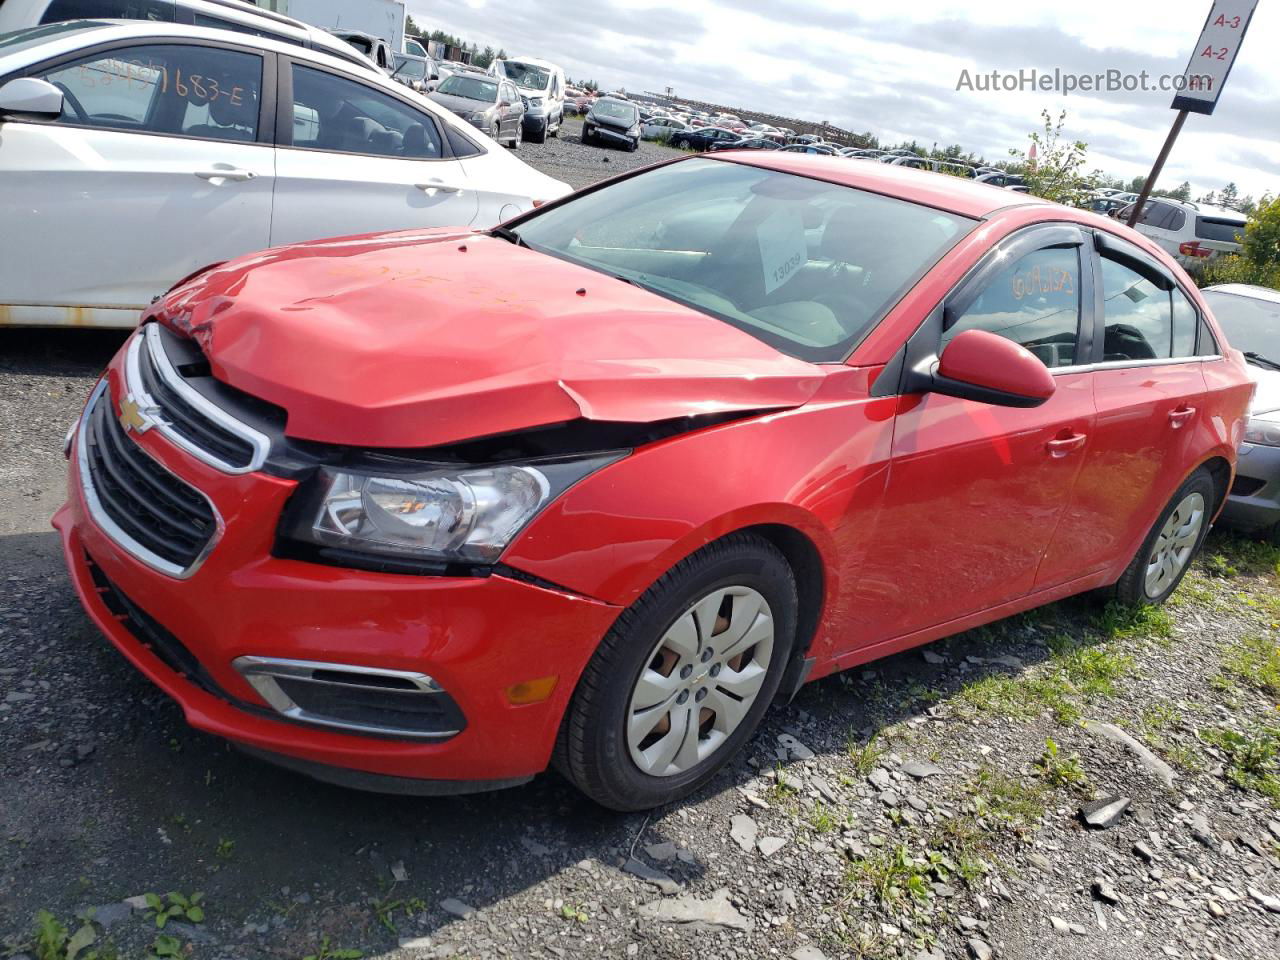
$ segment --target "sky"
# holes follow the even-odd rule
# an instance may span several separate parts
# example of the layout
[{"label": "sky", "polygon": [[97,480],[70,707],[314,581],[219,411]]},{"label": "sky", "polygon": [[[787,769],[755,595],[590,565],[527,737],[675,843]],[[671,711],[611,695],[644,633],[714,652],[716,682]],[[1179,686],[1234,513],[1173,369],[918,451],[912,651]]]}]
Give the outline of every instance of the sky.
[{"label": "sky", "polygon": [[[672,86],[678,96],[820,121],[893,141],[914,139],[927,146],[958,143],[992,161],[1007,159],[1010,147],[1024,148],[1043,108],[1068,111],[1064,135],[1089,142],[1089,166],[1126,179],[1148,173],[1176,115],[1168,92],[1072,92],[956,90],[963,76],[1034,69],[1045,72],[1182,74],[1212,5],[1211,0],[1025,0],[1015,5],[928,0],[856,6],[848,0],[589,0],[407,0],[408,11],[424,30],[441,29],[474,43],[557,62],[571,78],[597,80],[602,89],[659,92]],[[1214,116],[1191,115],[1158,185],[1170,189],[1190,180],[1194,197],[1234,181],[1243,195],[1280,194],[1280,0],[1261,0]]]}]

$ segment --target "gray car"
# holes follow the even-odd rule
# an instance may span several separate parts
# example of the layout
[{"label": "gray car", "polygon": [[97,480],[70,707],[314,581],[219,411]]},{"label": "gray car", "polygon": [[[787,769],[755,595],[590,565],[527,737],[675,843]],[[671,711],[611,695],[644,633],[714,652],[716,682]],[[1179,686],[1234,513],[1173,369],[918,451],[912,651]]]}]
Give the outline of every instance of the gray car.
[{"label": "gray car", "polygon": [[428,97],[498,141],[507,143],[516,150],[522,141],[522,126],[524,107],[513,83],[478,73],[457,73],[445,78]]},{"label": "gray car", "polygon": [[1257,386],[1244,439],[1239,451],[1236,477],[1222,514],[1224,522],[1242,530],[1266,536],[1274,543],[1280,544],[1280,291],[1264,287],[1240,284],[1228,284],[1208,288],[1202,292],[1232,347],[1244,353]]}]

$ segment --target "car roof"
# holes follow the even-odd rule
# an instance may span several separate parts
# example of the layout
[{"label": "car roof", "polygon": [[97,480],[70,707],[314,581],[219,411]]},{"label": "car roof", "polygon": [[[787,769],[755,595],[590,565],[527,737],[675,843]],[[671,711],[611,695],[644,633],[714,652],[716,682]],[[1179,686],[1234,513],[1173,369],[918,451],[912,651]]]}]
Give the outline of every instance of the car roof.
[{"label": "car roof", "polygon": [[1210,292],[1233,295],[1268,301],[1275,303],[1280,303],[1280,290],[1249,284],[1223,284],[1204,288],[1201,293]]},{"label": "car roof", "polygon": [[[305,59],[358,72],[364,78],[387,80],[371,62],[362,58],[359,64],[321,49],[304,47],[292,42],[234,31],[166,22],[133,20],[86,20],[66,22],[69,29],[36,47],[23,48],[7,55],[0,49],[0,63],[11,57],[24,61],[45,59],[86,46],[86,41],[95,43],[134,39],[171,38],[233,42],[270,52],[286,54],[298,59]],[[398,93],[404,90],[400,84],[392,84]],[[70,28],[72,24],[79,24],[82,28]]]},{"label": "car roof", "polygon": [[715,154],[716,162],[735,162],[823,180],[855,188],[899,197],[964,216],[981,219],[1010,206],[1050,205],[1047,201],[953,176],[886,164],[853,164],[845,157],[777,151],[759,154]]}]

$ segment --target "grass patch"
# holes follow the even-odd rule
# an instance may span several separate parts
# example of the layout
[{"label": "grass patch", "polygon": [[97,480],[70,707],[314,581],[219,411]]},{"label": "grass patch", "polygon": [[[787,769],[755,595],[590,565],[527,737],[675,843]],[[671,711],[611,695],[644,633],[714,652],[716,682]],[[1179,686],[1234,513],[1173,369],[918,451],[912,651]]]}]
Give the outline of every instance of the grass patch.
[{"label": "grass patch", "polygon": [[857,773],[864,776],[868,775],[878,764],[881,759],[888,749],[879,743],[878,737],[875,733],[864,743],[859,741],[855,734],[850,733],[847,742],[847,753]]},{"label": "grass patch", "polygon": [[1044,751],[1035,764],[1041,775],[1050,786],[1074,790],[1087,790],[1089,786],[1089,779],[1082,766],[1078,754],[1063,755],[1055,741],[1046,738]]},{"label": "grass patch", "polygon": [[1043,815],[1045,808],[1045,790],[1040,785],[1013,778],[985,766],[980,770],[970,785],[975,813],[980,818],[1019,833],[1034,827]]},{"label": "grass patch", "polygon": [[1259,725],[1244,733],[1226,729],[1205,730],[1201,735],[1205,741],[1218,747],[1227,757],[1225,777],[1239,788],[1259,793],[1271,800],[1275,805],[1280,806],[1280,727]]},{"label": "grass patch", "polygon": [[913,857],[905,843],[882,851],[874,855],[854,862],[847,870],[845,881],[854,891],[870,891],[880,904],[893,910],[910,900],[924,902],[932,897],[932,877],[934,866],[927,859]]},{"label": "grass patch", "polygon": [[1095,625],[1109,639],[1132,639],[1139,638],[1170,639],[1173,633],[1173,620],[1167,609],[1148,605],[1130,606],[1113,600],[1107,603],[1095,620]]},{"label": "grass patch", "polygon": [[1273,696],[1280,696],[1280,645],[1273,640],[1258,636],[1246,636],[1237,641],[1226,653],[1223,663],[1224,672],[1232,675],[1249,687]]},{"label": "grass patch", "polygon": [[1203,561],[1204,568],[1209,575],[1223,578],[1233,578],[1239,576],[1259,576],[1263,575],[1280,576],[1280,546],[1240,536],[1224,535],[1213,539],[1211,552],[1207,552]]},{"label": "grass patch", "polygon": [[1049,644],[1053,661],[1079,693],[1088,698],[1115,696],[1115,681],[1132,672],[1133,658],[1102,646],[1088,646],[1080,643],[1067,636],[1061,635],[1052,639]]}]

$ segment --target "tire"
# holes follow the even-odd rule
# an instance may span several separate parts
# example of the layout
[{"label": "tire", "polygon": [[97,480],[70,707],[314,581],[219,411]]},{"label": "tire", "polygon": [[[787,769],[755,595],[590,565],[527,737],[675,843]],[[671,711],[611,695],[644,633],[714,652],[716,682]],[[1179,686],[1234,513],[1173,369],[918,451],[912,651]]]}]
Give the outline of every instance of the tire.
[{"label": "tire", "polygon": [[592,142],[592,138],[589,132],[584,128],[581,134],[581,142],[584,144],[589,144]]},{"label": "tire", "polygon": [[1210,528],[1210,522],[1218,497],[1215,483],[1207,470],[1199,468],[1184,482],[1161,513],[1130,564],[1109,593],[1110,597],[1129,605],[1156,605],[1164,603],[1176,589],[1189,569],[1192,560],[1201,547]]},{"label": "tire", "polygon": [[688,138],[682,138],[677,141],[676,145],[678,149],[687,150],[692,148]]},{"label": "tire", "polygon": [[[619,811],[644,810],[685,797],[706,783],[750,739],[778,688],[794,645],[798,603],[794,574],[782,554],[765,539],[749,534],[736,534],[712,544],[677,564],[619,616],[584,670],[562,722],[552,762],[580,790],[601,805]],[[715,652],[715,637],[725,636],[728,645]],[[651,706],[640,701],[657,697]],[[747,695],[728,694],[731,688]]]},{"label": "tire", "polygon": [[639,145],[638,139],[630,142],[628,148],[629,152],[637,152]]},{"label": "tire", "polygon": [[529,140],[533,143],[544,143],[547,137],[547,134],[549,121],[544,121],[542,125],[531,133]]},{"label": "tire", "polygon": [[554,130],[549,130],[547,136],[554,138],[558,138],[560,130],[564,121],[564,113],[563,110]]},{"label": "tire", "polygon": [[515,131],[511,144],[511,148],[514,152],[519,149],[523,139],[522,128],[522,124],[516,124]]}]

